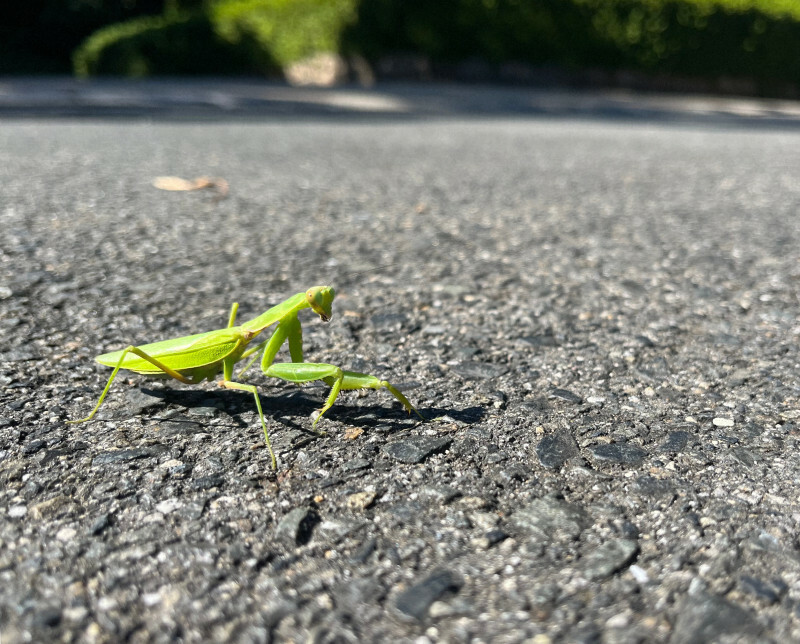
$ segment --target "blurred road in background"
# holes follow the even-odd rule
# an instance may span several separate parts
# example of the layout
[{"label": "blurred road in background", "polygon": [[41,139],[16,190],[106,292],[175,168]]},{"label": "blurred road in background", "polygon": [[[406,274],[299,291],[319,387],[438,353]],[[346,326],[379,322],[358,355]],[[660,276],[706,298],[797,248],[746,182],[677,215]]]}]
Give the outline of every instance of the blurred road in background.
[{"label": "blurred road in background", "polygon": [[620,90],[577,90],[446,84],[388,83],[369,89],[357,87],[315,88],[246,80],[184,80],[164,79],[136,81],[113,79],[76,80],[71,78],[32,79],[0,78],[0,117],[21,117],[44,116],[169,118],[175,119],[286,116],[294,117],[332,115],[356,117],[509,116],[571,116],[589,118],[617,118],[712,123],[773,124],[797,126],[800,122],[800,103],[788,100],[721,97],[696,95],[646,94]]}]

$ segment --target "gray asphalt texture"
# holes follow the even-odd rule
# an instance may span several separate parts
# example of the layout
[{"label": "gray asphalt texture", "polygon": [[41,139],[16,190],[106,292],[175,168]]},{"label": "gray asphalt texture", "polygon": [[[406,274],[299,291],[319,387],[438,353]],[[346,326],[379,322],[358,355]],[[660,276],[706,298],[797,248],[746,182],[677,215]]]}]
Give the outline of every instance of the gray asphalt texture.
[{"label": "gray asphalt texture", "polygon": [[[138,102],[127,112],[24,110],[22,100],[0,125],[0,639],[10,642],[620,642],[800,642],[800,351],[800,133],[795,124],[767,128],[757,117],[669,118],[665,113],[592,111],[593,95],[575,95],[575,109],[343,114],[316,109],[273,112],[162,111]],[[259,388],[279,464],[272,472],[251,395],[206,384],[193,387],[121,373],[95,420],[78,426],[63,423],[89,413],[110,374],[92,358],[106,351],[222,327],[235,300],[243,320],[311,286],[330,282],[338,291],[332,322],[302,313],[307,359],[376,374],[400,387],[428,420],[409,417],[387,392],[345,392],[312,433],[310,422],[327,395],[326,385],[294,386],[249,372]],[[225,178],[231,191],[165,192],[151,184],[164,175]]]}]

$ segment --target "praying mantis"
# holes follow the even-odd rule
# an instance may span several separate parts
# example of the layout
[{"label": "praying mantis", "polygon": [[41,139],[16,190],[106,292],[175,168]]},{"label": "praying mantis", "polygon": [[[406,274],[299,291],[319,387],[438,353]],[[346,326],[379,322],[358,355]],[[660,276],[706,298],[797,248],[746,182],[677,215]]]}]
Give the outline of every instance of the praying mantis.
[{"label": "praying mantis", "polygon": [[[387,389],[409,413],[414,412],[423,420],[422,416],[401,392],[389,383],[372,375],[344,370],[332,364],[304,362],[301,325],[297,314],[308,307],[325,322],[330,321],[335,291],[331,286],[316,286],[294,295],[251,320],[234,327],[239,303],[233,303],[226,328],[138,346],[129,346],[122,350],[96,356],[96,361],[114,369],[94,409],[84,418],[67,422],[75,424],[91,420],[101,406],[120,369],[125,369],[153,378],[172,378],[186,384],[197,384],[205,380],[213,381],[220,372],[224,375],[219,385],[225,388],[253,393],[273,469],[277,469],[277,461],[271,445],[258,392],[255,386],[233,380],[234,365],[242,360],[251,359],[237,375],[241,377],[261,355],[261,370],[267,377],[276,377],[296,384],[320,380],[332,387],[327,399],[312,424],[312,429],[335,401],[341,390],[370,389]],[[288,341],[291,363],[274,363],[275,358],[282,345]],[[275,329],[270,337],[251,349],[247,347],[257,336],[277,322]]]}]

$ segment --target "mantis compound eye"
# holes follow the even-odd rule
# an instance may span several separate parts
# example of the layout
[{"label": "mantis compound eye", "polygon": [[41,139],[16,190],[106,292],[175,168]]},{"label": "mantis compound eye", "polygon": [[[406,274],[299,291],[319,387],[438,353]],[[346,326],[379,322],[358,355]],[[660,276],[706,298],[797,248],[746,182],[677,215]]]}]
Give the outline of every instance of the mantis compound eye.
[{"label": "mantis compound eye", "polygon": [[319,315],[322,320],[327,322],[332,317],[332,303],[335,296],[335,292],[333,288],[329,286],[317,286],[309,289],[306,293],[306,300],[313,311]]}]

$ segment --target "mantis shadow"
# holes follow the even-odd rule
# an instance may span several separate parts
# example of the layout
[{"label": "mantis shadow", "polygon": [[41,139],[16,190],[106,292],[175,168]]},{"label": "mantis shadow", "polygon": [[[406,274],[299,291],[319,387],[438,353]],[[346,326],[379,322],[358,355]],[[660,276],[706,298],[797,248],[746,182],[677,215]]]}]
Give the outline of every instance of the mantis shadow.
[{"label": "mantis shadow", "polygon": [[[142,387],[141,392],[154,398],[158,405],[178,405],[187,409],[199,409],[210,406],[227,415],[236,427],[245,428],[251,424],[241,419],[240,414],[256,410],[251,396],[239,392],[220,389],[195,390],[166,388],[153,390]],[[316,429],[324,431],[324,424],[327,419],[366,429],[380,426],[387,433],[394,433],[408,428],[420,420],[415,415],[406,413],[390,398],[384,402],[376,400],[373,404],[348,404],[346,392],[326,414]],[[317,435],[311,424],[311,415],[322,407],[325,401],[327,388],[320,387],[301,389],[276,391],[271,395],[260,392],[265,417],[280,425],[308,433],[313,436]],[[464,424],[471,425],[479,422],[486,416],[486,410],[478,405],[459,410],[448,408],[429,407],[418,410],[426,421],[447,417]],[[205,419],[199,415],[185,421],[205,426]],[[217,400],[223,403],[220,407],[212,403]],[[319,389],[319,395],[315,395],[315,389]]]},{"label": "mantis shadow", "polygon": [[[324,419],[336,420],[353,426],[366,428],[380,425],[390,431],[408,429],[410,425],[419,422],[419,417],[406,412],[390,398],[384,403],[376,400],[374,404],[350,404],[345,400],[339,399],[325,415]],[[303,391],[293,391],[271,399],[275,404],[270,411],[265,408],[265,414],[277,421],[301,429],[309,429],[309,427],[295,423],[292,417],[310,417],[313,412],[320,409],[325,400],[324,396],[319,398],[310,397]],[[486,416],[486,410],[478,405],[460,410],[449,408],[426,407],[418,410],[426,422],[442,417],[447,417],[464,424],[471,425],[479,422]]]},{"label": "mantis shadow", "polygon": [[[420,421],[414,414],[408,414],[398,406],[394,408],[388,400],[384,404],[377,400],[372,404],[349,405],[345,397],[338,400],[327,412],[316,428],[317,431],[324,431],[325,420],[336,421],[360,428],[373,428],[379,425],[389,433],[409,428],[410,424]],[[312,389],[311,392],[299,391],[288,391],[275,397],[262,397],[263,402],[266,398],[264,414],[282,425],[315,434],[315,430],[311,428],[312,414],[323,406],[326,396],[314,396]]]},{"label": "mantis shadow", "polygon": [[[231,422],[241,429],[253,424],[243,421],[240,414],[257,411],[251,396],[240,392],[218,389],[193,390],[176,388],[154,389],[140,388],[141,393],[153,397],[153,405],[161,406],[175,405],[190,410],[197,410],[211,407],[228,416]],[[305,432],[312,436],[318,435],[312,428],[312,413],[322,407],[326,398],[320,386],[321,395],[314,397],[314,389],[309,392],[294,390],[275,391],[272,396],[259,392],[265,418],[278,424]],[[391,403],[381,404],[348,406],[343,397],[328,411],[316,429],[322,430],[326,419],[335,420],[361,427],[390,426],[393,431],[409,427],[409,419],[416,419],[400,409],[392,409]],[[190,413],[191,417],[182,420],[173,418],[160,418],[164,421],[181,422],[201,426],[208,424],[201,414],[195,415]],[[157,410],[154,416],[160,416]],[[213,404],[218,401],[223,404]]]}]

